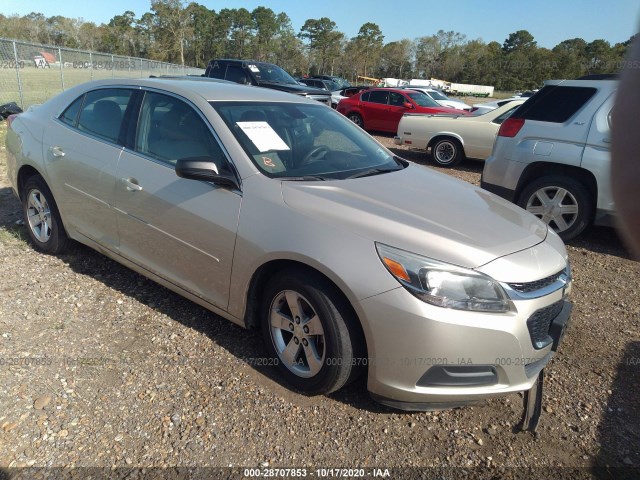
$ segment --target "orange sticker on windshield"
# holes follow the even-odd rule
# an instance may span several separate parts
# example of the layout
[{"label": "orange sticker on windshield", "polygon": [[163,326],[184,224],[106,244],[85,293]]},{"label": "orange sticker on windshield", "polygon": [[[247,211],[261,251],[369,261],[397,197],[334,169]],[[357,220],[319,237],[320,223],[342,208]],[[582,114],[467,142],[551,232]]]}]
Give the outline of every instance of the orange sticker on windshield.
[{"label": "orange sticker on windshield", "polygon": [[270,157],[262,157],[263,162],[265,166],[271,167],[275,167],[276,166]]}]

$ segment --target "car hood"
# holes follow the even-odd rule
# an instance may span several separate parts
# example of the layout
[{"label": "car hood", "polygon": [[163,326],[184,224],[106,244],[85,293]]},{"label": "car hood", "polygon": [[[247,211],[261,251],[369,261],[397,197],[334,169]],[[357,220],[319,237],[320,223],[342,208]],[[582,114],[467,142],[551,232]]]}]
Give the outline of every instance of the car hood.
[{"label": "car hood", "polygon": [[339,229],[347,229],[360,236],[438,260],[469,268],[476,268],[503,256],[526,249],[543,241],[547,234],[547,226],[532,215],[512,204],[486,191],[462,181],[421,166],[411,164],[401,171],[347,180],[307,182],[282,182],[283,201],[291,208],[303,213],[315,221],[325,223]]},{"label": "car hood", "polygon": [[265,81],[261,79],[259,82],[260,86],[283,91],[296,94],[305,95],[303,94],[312,95],[319,95],[330,96],[330,93],[328,91],[312,87],[307,86],[302,84],[289,84]]}]

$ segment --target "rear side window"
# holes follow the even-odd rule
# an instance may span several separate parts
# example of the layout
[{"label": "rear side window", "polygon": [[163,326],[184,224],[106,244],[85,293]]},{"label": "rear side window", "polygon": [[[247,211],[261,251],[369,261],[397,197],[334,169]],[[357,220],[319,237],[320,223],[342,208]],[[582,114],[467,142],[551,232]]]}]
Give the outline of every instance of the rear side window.
[{"label": "rear side window", "polygon": [[370,102],[382,104],[387,104],[388,102],[388,92],[386,91],[373,91],[371,92],[370,92],[368,101]]},{"label": "rear side window", "polygon": [[85,101],[78,122],[78,129],[118,144],[125,111],[134,92],[128,89],[102,89],[89,92],[85,95]]},{"label": "rear side window", "polygon": [[583,107],[592,96],[596,93],[596,89],[591,87],[580,87],[546,86],[524,103],[514,114],[511,118],[516,118],[557,123],[563,123],[570,119],[575,113]]},{"label": "rear side window", "polygon": [[58,118],[63,122],[71,126],[75,127],[78,116],[82,103],[84,96],[81,96],[75,100],[72,104],[68,106],[64,112]]}]

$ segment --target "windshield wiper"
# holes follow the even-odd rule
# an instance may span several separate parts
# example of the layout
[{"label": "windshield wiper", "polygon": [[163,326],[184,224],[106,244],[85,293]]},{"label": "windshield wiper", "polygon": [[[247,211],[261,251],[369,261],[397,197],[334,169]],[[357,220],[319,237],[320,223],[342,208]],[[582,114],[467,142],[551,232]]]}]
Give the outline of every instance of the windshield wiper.
[{"label": "windshield wiper", "polygon": [[386,173],[402,170],[404,168],[371,168],[373,169],[368,169],[357,173],[350,176],[346,177],[346,179],[351,179],[364,177],[376,175]]},{"label": "windshield wiper", "polygon": [[303,175],[305,176],[289,177],[279,177],[280,180],[287,181],[321,181],[330,180],[328,179],[330,178],[319,175]]}]

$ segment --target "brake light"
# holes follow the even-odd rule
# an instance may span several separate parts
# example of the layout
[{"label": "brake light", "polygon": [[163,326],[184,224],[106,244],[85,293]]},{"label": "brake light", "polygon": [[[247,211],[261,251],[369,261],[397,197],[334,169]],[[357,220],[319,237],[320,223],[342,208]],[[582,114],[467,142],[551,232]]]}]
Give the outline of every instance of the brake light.
[{"label": "brake light", "polygon": [[517,118],[508,118],[502,123],[497,136],[508,137],[512,137],[516,136],[523,126],[525,122],[525,119]]},{"label": "brake light", "polygon": [[7,122],[7,127],[10,127],[12,122],[17,116],[17,114],[12,114],[8,116],[6,120]]}]

